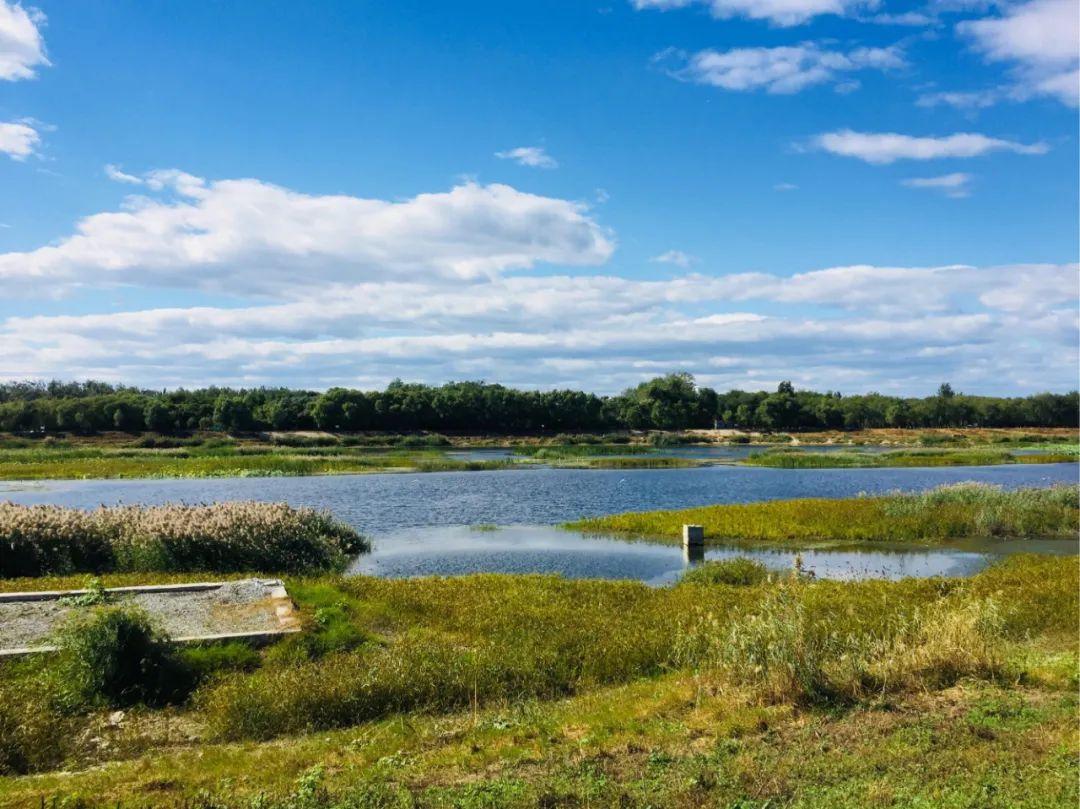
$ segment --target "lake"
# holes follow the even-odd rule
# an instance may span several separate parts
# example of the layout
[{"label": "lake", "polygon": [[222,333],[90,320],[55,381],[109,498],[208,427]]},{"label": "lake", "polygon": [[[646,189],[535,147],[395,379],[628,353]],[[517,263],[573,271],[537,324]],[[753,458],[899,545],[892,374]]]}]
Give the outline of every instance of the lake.
[{"label": "lake", "polygon": [[[324,508],[374,539],[374,551],[357,561],[355,571],[390,576],[461,574],[471,572],[550,572],[575,577],[632,578],[656,584],[673,580],[688,562],[679,546],[609,538],[590,538],[556,529],[553,525],[583,517],[630,511],[802,497],[844,497],[900,490],[915,491],[963,481],[978,481],[1013,488],[1077,482],[1076,464],[961,467],[861,469],[779,469],[721,466],[668,470],[583,470],[536,467],[498,471],[296,477],[62,481],[0,484],[0,499],[90,508],[103,504],[152,504],[172,501],[197,502],[250,499]],[[962,575],[973,573],[1001,554],[1023,549],[1057,553],[1076,551],[1076,542],[978,542],[946,548],[877,547],[873,550],[815,550],[802,552],[807,569],[823,577]],[[709,546],[706,558],[753,554],[774,569],[791,567],[792,551]],[[480,524],[501,526],[496,532],[469,529]]]}]

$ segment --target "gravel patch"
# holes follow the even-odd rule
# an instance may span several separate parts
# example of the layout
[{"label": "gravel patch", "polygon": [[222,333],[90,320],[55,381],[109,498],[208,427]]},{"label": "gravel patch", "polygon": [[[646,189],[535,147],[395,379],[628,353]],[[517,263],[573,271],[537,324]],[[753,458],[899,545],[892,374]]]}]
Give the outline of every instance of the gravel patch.
[{"label": "gravel patch", "polygon": [[[161,630],[173,637],[184,637],[230,633],[275,631],[281,628],[276,611],[277,602],[272,598],[272,589],[279,583],[275,580],[246,579],[224,583],[211,590],[184,592],[112,593],[110,603],[135,605],[145,610]],[[71,613],[88,608],[76,606],[62,599],[51,598],[46,600],[0,603],[0,649],[42,646],[48,644],[48,638]]]}]

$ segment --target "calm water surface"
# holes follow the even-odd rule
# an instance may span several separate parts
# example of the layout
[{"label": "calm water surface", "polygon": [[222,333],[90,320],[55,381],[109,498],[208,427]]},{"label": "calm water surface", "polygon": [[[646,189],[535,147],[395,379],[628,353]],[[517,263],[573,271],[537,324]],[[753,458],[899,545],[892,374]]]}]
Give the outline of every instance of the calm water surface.
[{"label": "calm water surface", "polygon": [[674,582],[687,567],[705,561],[748,556],[776,571],[791,570],[797,554],[802,557],[804,569],[820,578],[849,579],[971,575],[1002,556],[1022,551],[1056,554],[1076,553],[1076,543],[1062,540],[1021,540],[977,539],[942,547],[927,548],[892,544],[875,545],[874,549],[809,549],[800,551],[744,545],[713,546],[689,552],[678,545],[586,535],[549,526],[515,525],[485,531],[464,525],[401,529],[376,538],[373,552],[357,559],[352,572],[395,578],[430,575],[459,575],[469,573],[556,573],[572,578],[638,579],[654,586]]},{"label": "calm water surface", "polygon": [[[578,518],[619,512],[801,497],[842,497],[899,490],[915,491],[963,481],[980,481],[1014,488],[1077,482],[1076,464],[980,466],[974,467],[866,469],[774,469],[720,466],[673,470],[575,470],[538,467],[504,471],[262,478],[60,481],[0,484],[0,499],[91,508],[101,504],[154,504],[172,501],[201,502],[250,499],[324,508],[375,540],[374,552],[359,559],[356,571],[390,576],[449,575],[472,572],[552,572],[574,577],[632,578],[657,583],[673,580],[687,563],[679,546],[604,538],[584,538],[549,526]],[[971,574],[994,556],[1017,549],[1076,553],[1075,541],[1037,547],[1031,543],[977,544],[964,547],[804,551],[806,567],[821,576],[839,577]],[[708,558],[752,554],[771,567],[789,568],[793,558],[790,551],[709,547]],[[479,523],[503,526],[496,532],[470,530]]]}]

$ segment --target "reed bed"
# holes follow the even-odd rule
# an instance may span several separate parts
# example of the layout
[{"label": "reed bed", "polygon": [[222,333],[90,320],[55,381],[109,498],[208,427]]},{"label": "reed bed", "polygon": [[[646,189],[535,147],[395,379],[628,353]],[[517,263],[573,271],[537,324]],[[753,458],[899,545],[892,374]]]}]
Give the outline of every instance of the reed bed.
[{"label": "reed bed", "polygon": [[727,504],[680,510],[628,513],[581,520],[567,526],[584,532],[613,533],[677,539],[684,524],[704,525],[707,538],[778,542],[940,541],[952,538],[977,536],[1032,537],[1075,537],[1080,526],[1077,485],[1007,491],[985,484],[958,484],[919,494],[896,493],[882,496],[841,499],[801,499],[743,504]]},{"label": "reed bed", "polygon": [[40,576],[76,572],[131,571],[307,571],[332,570],[341,567],[349,556],[367,549],[368,542],[350,527],[331,518],[327,513],[305,508],[294,508],[282,503],[233,502],[208,505],[123,506],[103,507],[90,511],[44,505],[28,506],[0,502],[0,577]]}]

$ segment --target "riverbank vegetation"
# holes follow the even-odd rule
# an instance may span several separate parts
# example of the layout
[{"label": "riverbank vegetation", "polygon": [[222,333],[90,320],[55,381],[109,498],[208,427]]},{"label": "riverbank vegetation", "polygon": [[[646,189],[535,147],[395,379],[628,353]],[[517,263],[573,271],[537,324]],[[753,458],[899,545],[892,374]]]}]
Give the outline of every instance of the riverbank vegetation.
[{"label": "riverbank vegetation", "polygon": [[821,452],[803,451],[793,447],[783,447],[750,454],[742,463],[754,466],[791,469],[840,468],[928,467],[947,466],[977,466],[1007,464],[1033,464],[1075,462],[1080,455],[1076,446],[1063,445],[1055,447],[1049,446],[1042,451],[1021,453],[994,448],[966,449],[936,449],[896,450],[884,452],[867,452],[839,451]]},{"label": "riverbank vegetation", "polygon": [[[1032,463],[1076,460],[1079,447],[1075,429],[1018,430],[873,431],[850,434],[808,433],[795,437],[785,433],[755,434],[703,431],[684,433],[645,431],[609,434],[560,434],[553,436],[446,436],[439,434],[385,434],[275,433],[228,436],[212,432],[167,435],[108,432],[93,435],[33,436],[0,436],[0,480],[262,476],[498,470],[536,464],[585,468],[678,468],[702,464],[707,461],[665,458],[665,449],[689,442],[705,446],[763,444],[773,451],[753,453],[745,463],[766,466],[808,468],[839,466],[928,465],[1017,462]],[[882,442],[913,447],[907,452],[892,451],[881,458],[858,451],[861,445]],[[799,445],[833,444],[851,441],[850,450],[832,450],[826,453],[799,452]],[[493,457],[455,457],[453,452],[474,447],[506,450]],[[716,457],[707,462],[735,462]]]},{"label": "riverbank vegetation", "polygon": [[[121,704],[100,690],[73,705],[57,698],[55,667],[72,663],[46,655],[0,665],[0,806],[66,799],[84,806],[314,807],[405,806],[801,806],[932,805],[1073,806],[1077,802],[1075,620],[1080,583],[1076,559],[1017,557],[968,579],[839,582],[805,580],[797,576],[718,578],[655,589],[634,582],[572,581],[546,576],[482,576],[402,580],[329,577],[287,580],[307,631],[252,655],[202,654],[202,674],[168,706]],[[0,589],[40,589],[40,580],[0,581]],[[150,577],[175,582],[177,574]]]},{"label": "riverbank vegetation", "polygon": [[507,468],[511,462],[504,460],[466,460],[449,457],[440,449],[382,449],[334,444],[329,446],[292,445],[256,440],[201,439],[181,446],[171,446],[171,441],[145,437],[135,442],[23,441],[0,445],[0,480],[123,478],[167,478],[257,476],[297,476],[405,471],[417,472],[470,471]]},{"label": "riverbank vegetation", "polygon": [[1016,427],[1078,427],[1080,398],[1076,392],[1010,398],[965,396],[943,383],[935,395],[917,398],[797,391],[786,381],[774,391],[731,391],[724,393],[697,386],[691,374],[676,373],[646,381],[613,397],[569,390],[522,391],[495,384],[455,382],[439,386],[393,382],[383,391],[364,391],[335,388],[322,393],[284,389],[221,389],[151,391],[96,382],[0,383],[0,431],[45,434],[61,432],[91,433],[105,430],[169,432],[203,430],[234,432],[320,430],[328,432],[418,432],[501,434],[607,433],[620,430],[679,430],[720,427],[773,431],[850,430],[871,428]]},{"label": "riverbank vegetation", "polygon": [[368,542],[350,527],[333,519],[326,513],[307,508],[294,508],[282,503],[232,502],[209,505],[122,506],[102,507],[91,511],[47,505],[27,506],[0,501],[0,577],[42,576],[77,572],[134,571],[228,571],[249,570],[308,572],[339,569],[352,556],[368,548]]},{"label": "riverbank vegetation", "polygon": [[781,543],[847,542],[931,542],[972,536],[1037,537],[1075,537],[1080,530],[1079,489],[1075,486],[1060,486],[1009,491],[983,484],[956,484],[921,493],[899,493],[843,499],[802,499],[709,506],[682,510],[627,513],[580,520],[567,527],[587,532],[616,533],[673,539],[680,537],[683,524],[703,525],[707,540],[742,540]]}]

